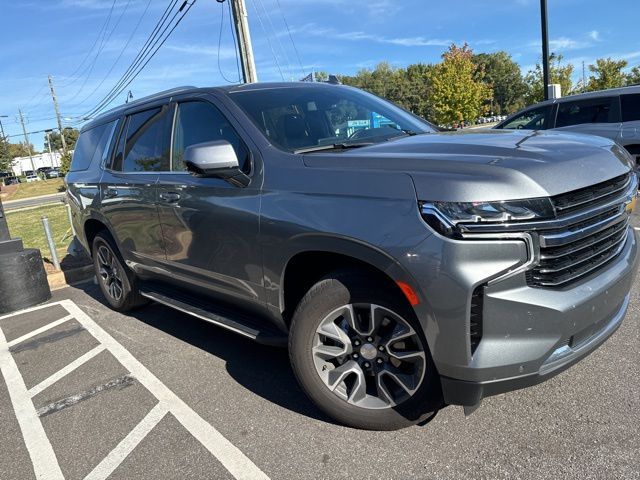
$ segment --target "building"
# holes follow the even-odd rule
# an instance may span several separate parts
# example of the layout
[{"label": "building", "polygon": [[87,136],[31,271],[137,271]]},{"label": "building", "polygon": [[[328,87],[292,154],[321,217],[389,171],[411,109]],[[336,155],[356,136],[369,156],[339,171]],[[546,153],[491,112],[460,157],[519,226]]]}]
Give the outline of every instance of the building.
[{"label": "building", "polygon": [[35,154],[30,157],[17,157],[13,159],[12,168],[14,175],[19,176],[23,175],[24,172],[38,169],[44,167],[59,167],[60,165],[61,154],[57,152],[50,153]]}]

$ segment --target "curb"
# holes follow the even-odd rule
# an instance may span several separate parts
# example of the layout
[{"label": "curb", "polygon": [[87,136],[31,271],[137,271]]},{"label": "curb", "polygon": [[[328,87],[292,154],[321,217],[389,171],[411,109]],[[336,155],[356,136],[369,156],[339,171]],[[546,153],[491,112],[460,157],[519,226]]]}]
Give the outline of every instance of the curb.
[{"label": "curb", "polygon": [[84,266],[66,270],[53,272],[47,275],[47,279],[51,290],[56,290],[70,286],[85,283],[94,279],[94,268],[92,264]]}]

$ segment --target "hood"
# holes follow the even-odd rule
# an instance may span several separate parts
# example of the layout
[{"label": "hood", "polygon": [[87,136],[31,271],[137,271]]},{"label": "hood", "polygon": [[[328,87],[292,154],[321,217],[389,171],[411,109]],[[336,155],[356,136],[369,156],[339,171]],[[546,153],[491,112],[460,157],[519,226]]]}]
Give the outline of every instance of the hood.
[{"label": "hood", "polygon": [[611,140],[596,136],[538,131],[533,132],[481,130],[476,132],[429,134],[405,137],[366,147],[340,152],[306,154],[304,158],[305,166],[315,168],[375,169],[405,172],[413,178],[419,200],[456,201],[482,201],[545,197],[567,192],[605,181],[630,171],[632,167],[631,157]]}]

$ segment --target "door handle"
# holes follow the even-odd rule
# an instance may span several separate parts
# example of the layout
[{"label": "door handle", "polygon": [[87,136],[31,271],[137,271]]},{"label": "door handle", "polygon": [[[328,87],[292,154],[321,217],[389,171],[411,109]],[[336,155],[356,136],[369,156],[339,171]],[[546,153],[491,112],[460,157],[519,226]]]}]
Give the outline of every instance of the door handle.
[{"label": "door handle", "polygon": [[106,192],[105,193],[105,197],[109,198],[113,198],[118,196],[118,190],[114,188],[107,188]]},{"label": "door handle", "polygon": [[175,192],[161,192],[159,196],[162,201],[169,203],[174,203],[180,200],[180,194]]}]

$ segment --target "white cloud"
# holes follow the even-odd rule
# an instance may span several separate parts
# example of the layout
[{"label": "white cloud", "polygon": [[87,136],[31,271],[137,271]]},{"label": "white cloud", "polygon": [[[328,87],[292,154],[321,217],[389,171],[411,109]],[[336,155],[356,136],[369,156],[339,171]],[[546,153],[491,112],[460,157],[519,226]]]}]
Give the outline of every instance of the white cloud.
[{"label": "white cloud", "polygon": [[596,30],[591,30],[593,31],[589,32],[589,36],[592,40],[597,41],[601,41],[600,32]]},{"label": "white cloud", "polygon": [[[560,51],[574,50],[586,48],[591,46],[591,43],[586,41],[578,40],[566,37],[558,37],[549,41],[550,50],[555,51],[562,50]],[[541,48],[541,40],[537,40],[529,43],[529,47]]]}]

